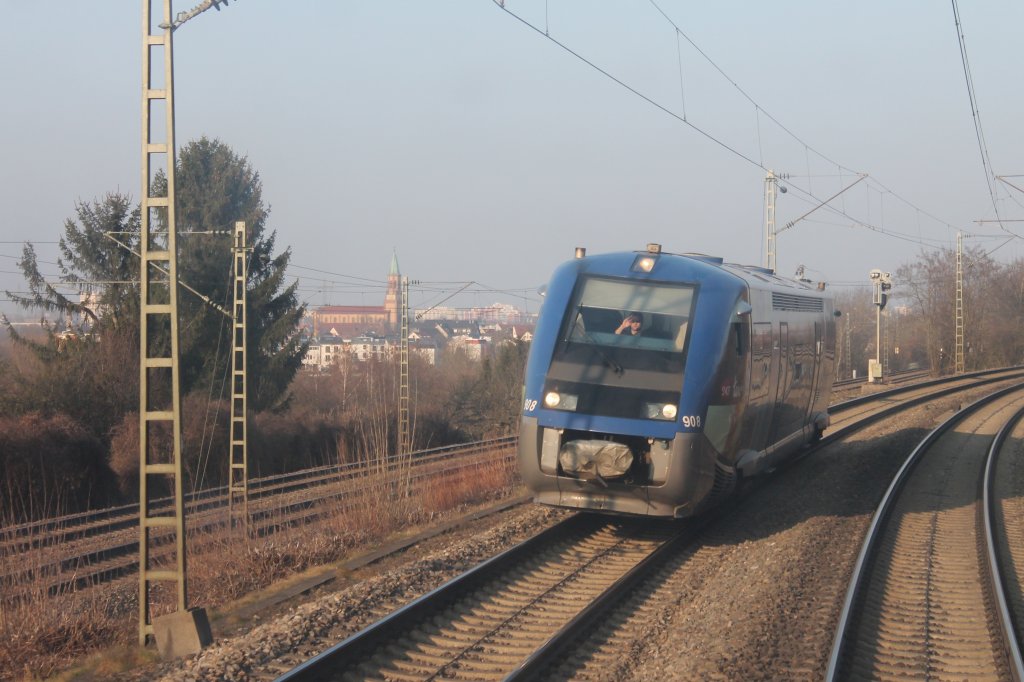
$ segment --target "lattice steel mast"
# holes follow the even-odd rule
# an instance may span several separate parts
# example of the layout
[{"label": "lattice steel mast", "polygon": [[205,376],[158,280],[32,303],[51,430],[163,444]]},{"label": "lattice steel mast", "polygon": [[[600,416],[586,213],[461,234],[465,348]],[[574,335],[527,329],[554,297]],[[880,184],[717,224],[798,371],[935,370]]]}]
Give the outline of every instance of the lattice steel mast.
[{"label": "lattice steel mast", "polygon": [[852,378],[852,363],[851,332],[850,313],[845,313],[845,340],[846,360],[845,365],[846,373],[844,378]]},{"label": "lattice steel mast", "polygon": [[[177,611],[187,609],[187,587],[180,421],[178,306],[175,203],[175,163],[173,77],[173,41],[170,0],[163,0],[163,19],[159,32],[153,33],[151,0],[143,1],[142,134],[140,256],[140,350],[139,467],[140,476],[139,611],[139,640],[142,645],[153,632],[150,593],[151,582],[162,581],[175,583]],[[151,477],[168,477],[174,501],[172,514],[151,514],[149,507]],[[155,529],[163,529],[162,537],[173,533],[174,561],[159,567],[152,566]],[[164,196],[153,196],[153,183],[161,158],[166,172],[166,192]],[[164,134],[163,141],[153,131],[154,108],[163,108]],[[158,67],[162,55],[162,89],[154,86],[154,61]],[[154,48],[162,48],[162,54],[154,58]],[[164,230],[152,228],[162,222]]]},{"label": "lattice steel mast", "polygon": [[772,170],[768,170],[765,180],[765,224],[766,228],[765,243],[766,248],[764,266],[774,272],[776,268],[776,237],[775,222],[776,204],[778,192],[778,179]]},{"label": "lattice steel mast", "polygon": [[958,230],[957,237],[956,266],[956,297],[955,320],[955,350],[954,373],[963,373],[965,369],[964,336],[964,307],[963,284],[963,233]]},{"label": "lattice steel mast", "polygon": [[889,376],[890,372],[890,350],[892,345],[890,335],[890,311],[884,311],[881,316],[882,337],[882,370],[883,376]]},{"label": "lattice steel mast", "polygon": [[247,337],[246,325],[248,256],[250,249],[247,244],[245,222],[236,222],[233,237],[234,274],[232,324],[233,345],[232,350],[232,384],[229,483],[229,515],[232,528],[237,527],[247,531],[249,519],[248,500],[247,433],[248,424],[246,359]]},{"label": "lattice steel mast", "polygon": [[399,455],[403,457],[411,453],[411,442],[409,404],[410,397],[409,392],[409,278],[402,276],[400,286],[401,303],[400,308],[400,367],[399,422]]},{"label": "lattice steel mast", "polygon": [[[150,583],[175,582],[177,612],[188,611],[180,410],[177,243],[175,178],[176,166],[173,61],[173,31],[194,16],[223,4],[227,6],[227,0],[205,0],[189,11],[172,18],[171,0],[162,0],[161,22],[154,28],[152,0],[142,0],[142,102],[140,260],[140,365],[139,450],[140,493],[139,594],[139,642],[144,645],[153,633]],[[192,609],[192,631],[176,630],[177,642],[167,642],[169,650],[182,650],[183,639],[201,647],[208,643],[209,629],[203,609]],[[163,476],[174,498],[173,514],[149,514],[150,477]],[[163,529],[160,545],[173,544],[174,559],[153,567],[155,529]],[[162,196],[151,195],[161,159],[166,178],[166,193]],[[164,133],[162,142],[152,127],[163,113]],[[154,65],[164,67],[158,71],[163,83],[154,82]],[[162,222],[164,230],[151,229]],[[165,542],[168,534],[174,535],[170,543]]]}]

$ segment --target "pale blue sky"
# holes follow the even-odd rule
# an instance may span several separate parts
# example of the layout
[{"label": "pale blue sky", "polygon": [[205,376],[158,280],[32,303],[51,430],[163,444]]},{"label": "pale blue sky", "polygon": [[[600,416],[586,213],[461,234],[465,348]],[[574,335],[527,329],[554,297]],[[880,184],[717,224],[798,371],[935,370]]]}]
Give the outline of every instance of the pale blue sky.
[{"label": "pale blue sky", "polygon": [[[473,280],[498,289],[533,291],[580,245],[594,253],[662,243],[667,250],[708,252],[735,261],[761,263],[764,172],[591,68],[489,0],[436,2],[232,0],[230,6],[195,17],[175,34],[178,145],[205,133],[244,153],[261,174],[279,246],[291,245],[294,265],[380,281],[396,248],[403,273],[427,282]],[[865,280],[871,267],[894,270],[921,249],[915,240],[952,245],[956,228],[994,235],[999,227],[972,223],[993,216],[967,95],[951,5],[943,2],[738,2],[506,0],[507,8],[681,117],[692,123],[759,164],[806,178],[794,178],[778,204],[778,223],[785,224],[840,188],[836,163],[873,177],[833,203],[851,217],[819,212],[779,236],[779,272],[789,276],[800,263],[836,284]],[[0,113],[0,203],[4,207],[0,255],[0,289],[25,289],[14,270],[22,239],[38,241],[40,261],[55,261],[54,244],[77,199],[90,200],[115,189],[139,196],[141,4],[134,0],[29,2],[1,1],[0,46],[4,90]],[[1024,4],[1004,1],[961,4],[961,17],[992,168],[999,175],[1024,174],[1024,137],[1021,133]],[[373,287],[346,293],[352,280],[295,268],[310,303],[378,304],[383,294]],[[1001,185],[998,206],[1003,218],[1024,218],[1024,194]],[[761,108],[761,112],[685,41],[658,11],[658,6]],[[458,305],[483,305],[510,297],[480,292],[456,299]],[[912,237],[910,242],[853,225],[854,219]],[[994,254],[1002,260],[1022,257],[1014,242]],[[879,190],[883,185],[938,221]],[[772,123],[764,111],[782,123],[801,143]],[[416,293],[414,305],[437,295]]]}]

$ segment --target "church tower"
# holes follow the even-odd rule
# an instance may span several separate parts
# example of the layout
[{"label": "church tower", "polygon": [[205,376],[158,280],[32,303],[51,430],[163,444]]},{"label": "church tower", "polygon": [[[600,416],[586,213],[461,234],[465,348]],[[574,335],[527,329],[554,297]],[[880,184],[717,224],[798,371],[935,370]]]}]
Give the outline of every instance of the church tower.
[{"label": "church tower", "polygon": [[384,308],[387,319],[387,324],[391,330],[397,330],[400,322],[400,281],[401,277],[397,260],[397,255],[394,251],[389,271],[387,289],[384,302]]}]

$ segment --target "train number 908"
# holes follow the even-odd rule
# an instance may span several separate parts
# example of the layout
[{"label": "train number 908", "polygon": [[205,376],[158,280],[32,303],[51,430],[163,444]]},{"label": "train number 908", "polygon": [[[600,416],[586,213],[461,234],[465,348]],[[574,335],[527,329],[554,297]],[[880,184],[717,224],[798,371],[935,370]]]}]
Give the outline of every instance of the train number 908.
[{"label": "train number 908", "polygon": [[686,428],[699,428],[701,425],[701,416],[696,416],[684,415],[682,418],[682,425]]}]

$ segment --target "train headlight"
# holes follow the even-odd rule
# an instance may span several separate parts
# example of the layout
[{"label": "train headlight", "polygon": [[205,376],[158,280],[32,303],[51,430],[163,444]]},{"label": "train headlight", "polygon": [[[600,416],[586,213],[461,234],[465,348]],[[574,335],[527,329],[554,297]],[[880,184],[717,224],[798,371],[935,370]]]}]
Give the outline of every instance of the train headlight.
[{"label": "train headlight", "polygon": [[672,420],[676,418],[678,409],[675,404],[651,403],[646,403],[645,407],[647,418],[651,419]]},{"label": "train headlight", "polygon": [[578,396],[570,394],[561,393],[554,391],[550,391],[545,395],[544,402],[548,408],[572,411],[576,409],[578,402]]},{"label": "train headlight", "polygon": [[632,271],[637,272],[650,273],[656,264],[657,260],[657,255],[645,255],[643,256],[638,256],[631,267]]}]

